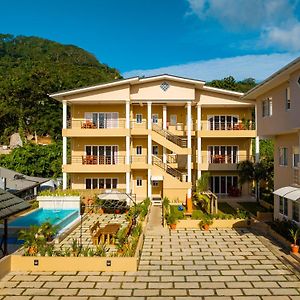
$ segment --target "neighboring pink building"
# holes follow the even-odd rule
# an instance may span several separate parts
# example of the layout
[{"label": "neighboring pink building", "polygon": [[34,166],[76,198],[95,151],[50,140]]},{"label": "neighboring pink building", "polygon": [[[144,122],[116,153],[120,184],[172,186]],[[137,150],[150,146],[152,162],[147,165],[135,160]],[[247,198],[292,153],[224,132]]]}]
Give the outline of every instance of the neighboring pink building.
[{"label": "neighboring pink building", "polygon": [[296,221],[300,225],[300,178],[299,174],[300,170],[299,159],[300,137],[300,58],[298,58],[275,73],[244,95],[243,99],[252,100],[256,100],[257,124],[257,133],[260,138],[271,138],[275,141],[274,158],[274,196],[274,218],[285,218]]}]

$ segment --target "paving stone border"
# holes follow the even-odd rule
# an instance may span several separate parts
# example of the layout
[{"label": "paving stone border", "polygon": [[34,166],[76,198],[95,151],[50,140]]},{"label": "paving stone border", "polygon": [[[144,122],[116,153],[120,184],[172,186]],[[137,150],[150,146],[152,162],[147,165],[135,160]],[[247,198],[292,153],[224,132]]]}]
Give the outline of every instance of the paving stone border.
[{"label": "paving stone border", "polygon": [[15,299],[87,299],[91,300],[102,299],[157,299],[171,300],[190,299],[199,299],[210,300],[217,299],[228,300],[246,299],[279,300],[300,300],[300,281],[295,272],[282,263],[276,255],[253,233],[247,229],[228,229],[224,230],[212,230],[207,232],[198,230],[177,230],[165,235],[148,234],[145,238],[140,264],[137,272],[119,272],[115,273],[103,272],[50,272],[46,274],[37,272],[11,272],[0,281],[0,300]]}]

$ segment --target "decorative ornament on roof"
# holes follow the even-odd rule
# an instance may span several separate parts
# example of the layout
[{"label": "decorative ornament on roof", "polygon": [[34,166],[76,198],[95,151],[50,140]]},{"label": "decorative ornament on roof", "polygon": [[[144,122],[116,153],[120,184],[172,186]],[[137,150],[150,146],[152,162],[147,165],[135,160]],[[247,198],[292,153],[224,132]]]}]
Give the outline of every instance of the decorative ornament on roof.
[{"label": "decorative ornament on roof", "polygon": [[162,81],[162,84],[160,86],[161,89],[166,92],[170,86],[165,80],[163,83]]}]

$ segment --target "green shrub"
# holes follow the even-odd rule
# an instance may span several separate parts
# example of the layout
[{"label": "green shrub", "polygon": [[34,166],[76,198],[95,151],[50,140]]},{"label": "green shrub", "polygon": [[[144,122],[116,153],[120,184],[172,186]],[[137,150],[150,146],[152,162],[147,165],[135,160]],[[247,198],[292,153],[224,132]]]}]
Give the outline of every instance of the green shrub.
[{"label": "green shrub", "polygon": [[202,219],[204,214],[203,211],[199,210],[193,210],[191,218],[195,220],[199,220]]}]

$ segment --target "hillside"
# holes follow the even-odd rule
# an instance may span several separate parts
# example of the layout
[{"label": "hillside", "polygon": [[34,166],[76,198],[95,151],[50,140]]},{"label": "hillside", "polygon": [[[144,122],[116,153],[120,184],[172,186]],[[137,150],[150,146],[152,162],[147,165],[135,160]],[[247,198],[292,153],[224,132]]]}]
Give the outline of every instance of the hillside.
[{"label": "hillside", "polygon": [[0,34],[0,142],[6,142],[9,135],[17,130],[22,134],[34,133],[36,131],[38,135],[50,134],[53,139],[60,138],[62,107],[58,102],[48,98],[47,94],[60,90],[71,89],[91,85],[102,82],[106,82],[121,78],[120,74],[117,70],[99,62],[95,56],[80,48],[72,45],[65,45],[52,41],[36,37],[14,36],[6,34]]}]

